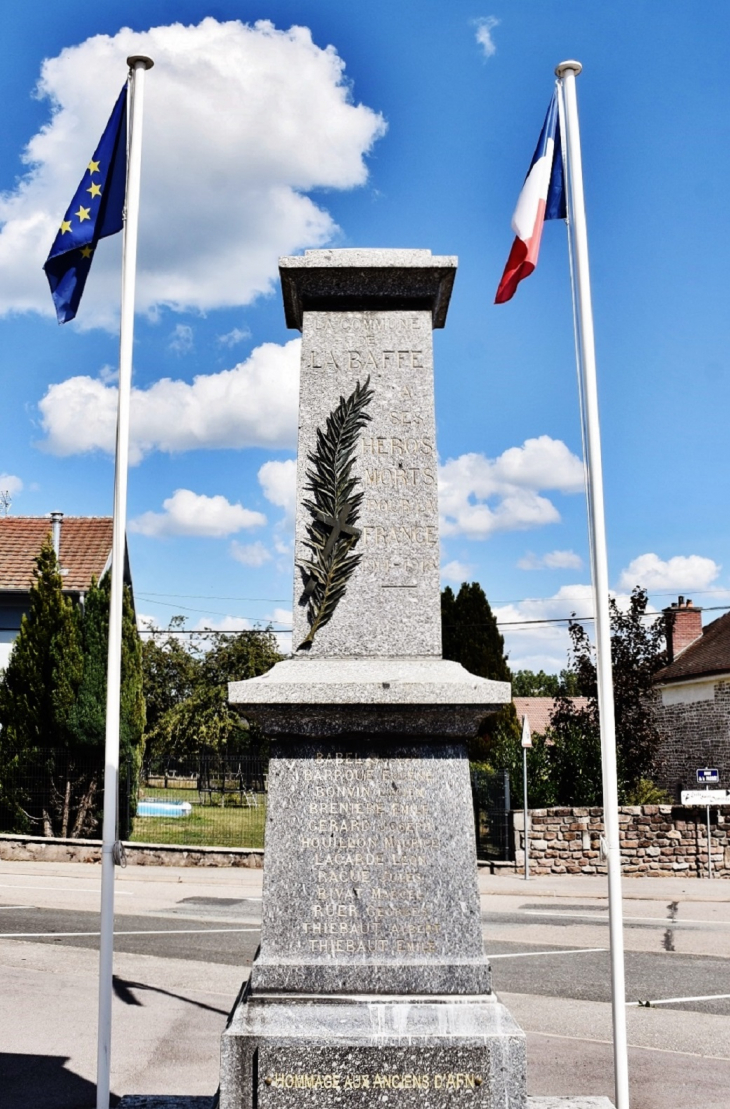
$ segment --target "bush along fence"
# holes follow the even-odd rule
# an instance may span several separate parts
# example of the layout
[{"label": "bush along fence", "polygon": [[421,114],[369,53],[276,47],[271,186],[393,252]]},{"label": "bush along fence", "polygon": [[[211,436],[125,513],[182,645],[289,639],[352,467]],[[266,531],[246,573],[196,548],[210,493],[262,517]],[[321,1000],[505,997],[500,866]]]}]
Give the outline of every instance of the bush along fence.
[{"label": "bush along fence", "polygon": [[[263,760],[203,752],[194,763],[160,767],[143,767],[139,775],[130,767],[121,766],[119,785],[119,838],[131,843],[148,843],[186,847],[263,848],[266,809],[268,766]],[[95,841],[100,839],[103,808],[103,750],[88,747],[77,749],[49,749],[27,752],[4,766],[0,773],[0,832],[36,838]]]},{"label": "bush along fence", "polygon": [[[619,812],[622,871],[625,876],[669,876],[708,877],[708,850],[706,809],[661,805],[622,807]],[[529,846],[530,874],[606,874],[606,866],[601,843],[604,833],[603,808],[550,808],[530,810],[529,815]],[[713,877],[730,877],[730,807],[717,808],[711,808],[710,849]],[[522,811],[511,813],[513,842],[512,847],[513,870],[524,874],[524,820]]]}]

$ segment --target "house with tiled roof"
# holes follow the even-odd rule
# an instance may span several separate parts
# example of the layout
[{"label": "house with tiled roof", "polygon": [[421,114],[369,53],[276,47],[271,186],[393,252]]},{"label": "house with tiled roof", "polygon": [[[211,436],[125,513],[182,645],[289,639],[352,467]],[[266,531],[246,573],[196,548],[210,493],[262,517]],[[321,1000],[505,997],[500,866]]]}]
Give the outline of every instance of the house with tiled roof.
[{"label": "house with tiled roof", "polygon": [[[33,583],[37,557],[44,542],[50,533],[59,563],[64,593],[81,602],[94,577],[98,582],[111,565],[113,522],[111,517],[66,517],[60,512],[54,512],[46,517],[28,517],[10,516],[0,517],[0,670],[6,666],[13,643],[19,632],[22,616],[30,609],[30,590]],[[128,557],[125,556],[125,582],[132,587]]]},{"label": "house with tiled roof", "polygon": [[703,627],[701,609],[680,595],[678,602],[663,611],[669,617],[667,639],[668,665],[655,674],[656,718],[662,740],[658,755],[657,783],[679,800],[680,790],[697,788],[696,770],[705,767],[719,768],[721,787],[730,788],[730,612]]},{"label": "house with tiled roof", "polygon": [[[550,696],[536,696],[520,697],[513,697],[513,704],[520,723],[525,715],[527,717],[531,734],[536,735],[544,735],[551,726],[552,716],[558,704],[558,699]],[[588,697],[572,696],[567,699],[579,710],[586,708],[589,702]]]}]

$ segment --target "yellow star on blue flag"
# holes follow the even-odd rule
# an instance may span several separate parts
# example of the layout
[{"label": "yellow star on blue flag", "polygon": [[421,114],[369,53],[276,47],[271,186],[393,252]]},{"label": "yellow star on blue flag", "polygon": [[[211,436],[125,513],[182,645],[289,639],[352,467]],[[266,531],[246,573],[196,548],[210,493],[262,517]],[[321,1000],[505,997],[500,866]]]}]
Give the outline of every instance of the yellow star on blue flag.
[{"label": "yellow star on blue flag", "polygon": [[102,238],[116,233],[123,228],[127,163],[127,87],[125,83],[98,145],[63,219],[44,267],[49,283],[59,323],[68,322],[76,316],[97,243]]}]

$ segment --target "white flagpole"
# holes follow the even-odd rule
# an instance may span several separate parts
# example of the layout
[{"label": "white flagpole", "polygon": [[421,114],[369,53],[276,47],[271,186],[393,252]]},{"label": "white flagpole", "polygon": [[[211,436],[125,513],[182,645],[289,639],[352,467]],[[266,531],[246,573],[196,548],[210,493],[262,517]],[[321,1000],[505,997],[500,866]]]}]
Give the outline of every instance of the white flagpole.
[{"label": "white flagpole", "polygon": [[129,131],[126,208],[123,244],[119,382],[116,448],[107,682],[103,830],[102,851],[97,1078],[97,1109],[109,1109],[114,931],[114,869],[120,851],[117,842],[117,808],[120,734],[121,652],[126,523],[129,428],[140,180],[144,75],[154,62],[148,57],[136,55],[126,59],[131,69],[128,110]]},{"label": "white flagpole", "polygon": [[587,473],[588,511],[596,633],[597,680],[601,743],[604,820],[607,854],[615,1089],[617,1109],[629,1109],[629,1099],[620,850],[615,722],[611,652],[608,571],[594,336],[579,127],[575,81],[582,68],[580,62],[569,60],[557,66],[556,73],[561,83],[560,105],[567,140],[564,152],[568,171],[569,221],[574,267],[574,310],[576,322],[579,378],[581,387]]}]

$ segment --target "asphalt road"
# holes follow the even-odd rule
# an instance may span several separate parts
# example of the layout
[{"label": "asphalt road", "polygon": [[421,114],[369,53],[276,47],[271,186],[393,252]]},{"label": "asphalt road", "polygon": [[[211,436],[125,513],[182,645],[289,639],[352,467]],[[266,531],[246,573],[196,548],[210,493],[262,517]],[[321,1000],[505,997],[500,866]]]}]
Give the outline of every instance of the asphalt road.
[{"label": "asphalt road", "polygon": [[[261,872],[130,867],[118,875],[116,906],[113,1086],[116,1093],[209,1095],[216,1087],[220,1032],[260,941]],[[84,1109],[94,1104],[95,1015],[98,980],[98,868],[92,866],[0,863],[0,1105],[5,1109]],[[625,882],[625,939],[632,1109],[659,1109],[676,1104],[685,1109],[730,1109],[730,1093],[730,958],[730,883],[670,880]],[[528,884],[481,874],[483,929],[496,989],[526,1032],[530,1094],[612,1094],[610,979],[605,881],[598,879],[537,880]]]},{"label": "asphalt road", "polygon": [[[611,1002],[609,950],[570,946],[570,934],[576,921],[587,917],[606,933],[604,943],[608,943],[608,924],[603,910],[572,904],[561,909],[527,901],[519,912],[483,913],[486,948],[492,962],[493,981],[496,991],[602,1002]],[[116,952],[249,968],[260,941],[261,899],[206,896],[182,897],[162,915],[118,914],[115,926]],[[685,953],[669,950],[678,931],[702,933],[726,942],[730,931],[728,923],[673,923],[671,943],[667,944],[665,927],[662,936],[663,948],[656,951],[626,951],[626,1000],[638,1005],[660,1000],[667,1008],[730,1016],[730,965],[726,957]],[[99,917],[98,912],[20,905],[0,894],[0,939],[94,949],[99,946]],[[554,934],[555,926],[566,931],[566,943],[493,940],[490,935],[492,921],[501,927],[510,926],[517,935],[527,922]],[[657,921],[633,921],[626,924],[628,939],[634,931],[657,933]]]}]

